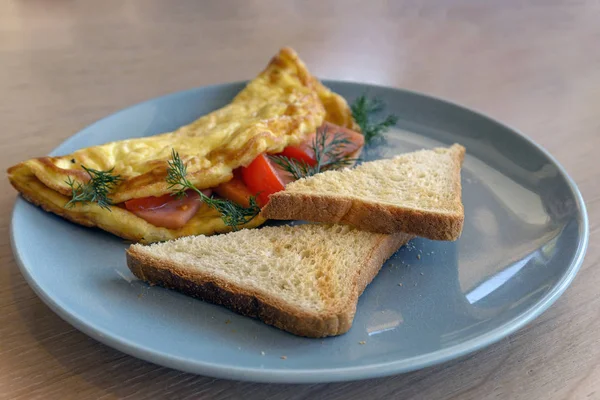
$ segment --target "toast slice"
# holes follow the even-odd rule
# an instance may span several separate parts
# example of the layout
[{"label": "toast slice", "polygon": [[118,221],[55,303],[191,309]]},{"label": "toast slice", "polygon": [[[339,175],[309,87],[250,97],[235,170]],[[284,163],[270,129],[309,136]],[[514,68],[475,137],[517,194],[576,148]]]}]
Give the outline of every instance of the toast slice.
[{"label": "toast slice", "polygon": [[351,225],[362,230],[384,233],[404,232],[435,240],[456,240],[461,235],[464,218],[464,210],[461,198],[461,187],[460,172],[465,153],[464,146],[455,144],[450,147],[418,151],[401,155],[394,158],[363,163],[356,168],[325,172],[287,184],[285,191],[274,193],[261,213],[263,218],[285,220],[300,220]]},{"label": "toast slice", "polygon": [[260,319],[266,323],[297,335],[309,337],[323,337],[343,334],[350,329],[355,314],[358,298],[389,257],[413,236],[402,233],[390,235],[371,233],[340,225],[305,224],[296,226],[267,227],[256,230],[243,230],[223,235],[188,237],[147,246],[136,244],[127,249],[127,265],[134,275],[147,283],[177,290],[185,294],[224,306],[240,314]]}]

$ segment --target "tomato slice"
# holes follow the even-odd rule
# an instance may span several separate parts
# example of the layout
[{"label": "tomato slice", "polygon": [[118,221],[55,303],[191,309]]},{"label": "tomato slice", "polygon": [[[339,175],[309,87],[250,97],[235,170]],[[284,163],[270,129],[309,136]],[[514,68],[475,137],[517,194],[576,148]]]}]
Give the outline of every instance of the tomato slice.
[{"label": "tomato slice", "polygon": [[266,154],[261,154],[256,158],[246,167],[241,168],[242,179],[250,191],[257,196],[257,202],[262,207],[269,201],[269,195],[285,189],[285,183],[275,167]]},{"label": "tomato slice", "polygon": [[[184,226],[196,213],[202,204],[200,197],[195,191],[187,191],[186,196],[179,199],[169,194],[157,197],[152,196],[143,198],[129,200],[124,203],[126,209],[155,226],[173,229],[178,229]],[[210,196],[211,190],[202,191],[205,195]]]},{"label": "tomato slice", "polygon": [[317,163],[314,157],[314,152],[310,148],[310,144],[304,144],[300,146],[288,146],[280,153],[278,155],[287,157],[287,158],[306,162],[308,165],[313,166]]},{"label": "tomato slice", "polygon": [[221,184],[214,189],[215,193],[224,198],[232,201],[236,203],[245,207],[249,207],[249,200],[252,195],[252,193],[246,185],[242,179],[241,175],[241,171],[235,170],[234,173],[234,178],[227,182]]}]

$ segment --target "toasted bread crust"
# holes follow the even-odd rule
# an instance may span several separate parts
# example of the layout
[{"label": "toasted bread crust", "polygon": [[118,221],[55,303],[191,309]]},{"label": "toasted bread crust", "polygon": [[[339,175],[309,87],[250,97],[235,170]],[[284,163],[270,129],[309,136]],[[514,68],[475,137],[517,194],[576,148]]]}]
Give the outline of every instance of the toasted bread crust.
[{"label": "toasted bread crust", "polygon": [[389,234],[397,232],[404,232],[434,240],[445,240],[450,241],[458,239],[462,231],[464,217],[463,213],[455,215],[410,209],[383,204],[369,202],[356,198],[340,196],[315,195],[300,193],[290,193],[283,191],[271,195],[269,203],[261,212],[261,216],[268,219],[289,220],[295,219],[317,222],[347,224],[366,231]]},{"label": "toasted bread crust", "polygon": [[177,264],[140,254],[133,245],[127,251],[127,265],[134,275],[147,283],[173,289],[190,296],[223,306],[242,315],[256,318],[268,324],[296,335],[315,338],[339,335],[348,331],[352,324],[359,296],[376,275],[385,261],[412,237],[404,234],[382,235],[380,240],[366,257],[364,265],[353,278],[354,294],[343,308],[324,314],[319,314],[298,308],[271,296],[267,296],[253,289],[245,288],[211,275],[200,272],[190,274]]}]

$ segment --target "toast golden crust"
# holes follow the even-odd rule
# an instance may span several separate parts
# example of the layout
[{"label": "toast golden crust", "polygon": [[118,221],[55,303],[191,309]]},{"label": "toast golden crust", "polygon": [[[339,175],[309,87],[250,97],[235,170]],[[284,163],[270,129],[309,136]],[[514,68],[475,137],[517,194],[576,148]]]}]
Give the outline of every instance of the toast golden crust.
[{"label": "toast golden crust", "polygon": [[351,328],[359,296],[376,275],[385,261],[412,237],[405,234],[384,235],[366,256],[364,265],[357,269],[358,273],[352,278],[353,294],[343,307],[321,314],[304,310],[275,297],[266,295],[256,290],[243,287],[215,276],[198,271],[192,275],[175,263],[150,257],[137,251],[133,245],[127,251],[127,264],[132,273],[140,279],[150,284],[176,290],[187,295],[222,306],[242,315],[256,318],[267,324],[297,335],[314,338],[339,335],[345,333]]},{"label": "toast golden crust", "polygon": [[397,232],[404,232],[434,240],[443,240],[450,241],[458,239],[462,231],[464,219],[464,214],[453,215],[428,211],[422,211],[369,202],[356,198],[340,196],[314,195],[299,193],[288,193],[284,191],[272,195],[268,204],[261,212],[261,216],[266,219],[291,220],[297,219],[325,223],[336,223],[350,225],[362,230],[373,232],[390,234]]}]

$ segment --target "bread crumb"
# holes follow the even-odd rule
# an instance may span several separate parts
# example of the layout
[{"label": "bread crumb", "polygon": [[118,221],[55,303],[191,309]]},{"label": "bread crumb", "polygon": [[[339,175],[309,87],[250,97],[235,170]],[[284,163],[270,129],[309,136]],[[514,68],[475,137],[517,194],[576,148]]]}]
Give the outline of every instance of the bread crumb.
[{"label": "bread crumb", "polygon": [[231,322],[229,319],[225,321],[225,324],[230,324]]},{"label": "bread crumb", "polygon": [[361,345],[365,345],[366,343],[366,341],[359,341],[358,343]]},{"label": "bread crumb", "polygon": [[287,358],[287,356],[282,356],[280,357],[282,360],[286,360]]},{"label": "bread crumb", "polygon": [[421,259],[421,255],[419,254],[418,253],[416,257],[418,258],[416,259]]},{"label": "bread crumb", "polygon": [[404,285],[402,283],[398,283],[398,286],[402,287]]},{"label": "bread crumb", "polygon": [[261,356],[265,356],[265,352],[263,351],[261,351]]}]

